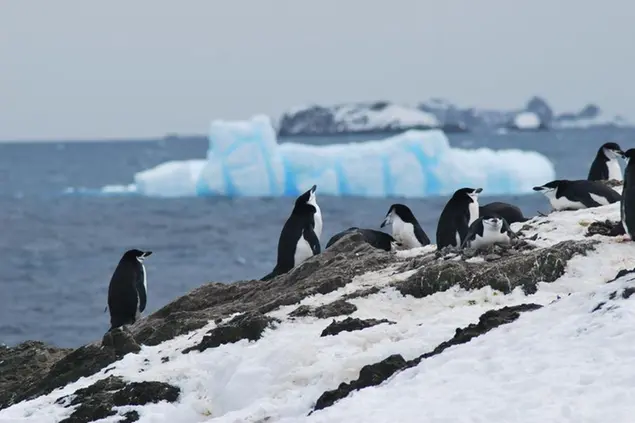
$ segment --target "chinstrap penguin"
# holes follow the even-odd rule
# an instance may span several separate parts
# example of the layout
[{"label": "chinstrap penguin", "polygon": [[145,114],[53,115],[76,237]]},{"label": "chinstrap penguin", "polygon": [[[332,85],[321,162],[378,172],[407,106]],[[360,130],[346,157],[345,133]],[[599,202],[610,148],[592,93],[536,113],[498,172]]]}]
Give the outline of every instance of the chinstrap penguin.
[{"label": "chinstrap penguin", "polygon": [[279,238],[277,253],[277,263],[272,272],[265,276],[261,280],[268,280],[276,276],[286,273],[303,262],[308,258],[321,252],[320,239],[322,228],[322,219],[321,212],[316,199],[316,185],[313,185],[309,190],[297,197],[291,214],[284,225]]},{"label": "chinstrap penguin", "polygon": [[445,206],[439,218],[436,235],[437,241],[437,247],[439,250],[449,246],[460,247],[467,234],[469,226],[479,217],[479,212],[478,195],[482,192],[482,188],[461,188],[455,192]]},{"label": "chinstrap penguin", "polygon": [[460,248],[472,248],[477,249],[484,248],[490,245],[496,244],[509,245],[512,239],[515,235],[509,226],[508,222],[504,218],[493,215],[486,215],[480,217],[471,224],[467,234]]},{"label": "chinstrap penguin", "polygon": [[392,237],[405,249],[409,249],[426,246],[430,244],[430,239],[421,227],[411,210],[406,205],[400,204],[392,204],[389,209],[383,221],[380,226],[382,228],[390,224],[392,225]]},{"label": "chinstrap penguin", "polygon": [[629,149],[624,154],[627,163],[625,168],[620,208],[621,220],[622,225],[626,234],[628,234],[632,240],[635,240],[635,161],[631,160],[635,157],[635,149]]},{"label": "chinstrap penguin", "polygon": [[147,274],[143,263],[144,259],[151,255],[151,251],[141,251],[137,249],[131,249],[124,253],[117,266],[113,274],[109,285],[108,294],[108,309],[110,310],[111,326],[110,330],[114,329],[121,326],[135,323],[141,313],[145,310],[147,301]]},{"label": "chinstrap penguin", "polygon": [[602,145],[598,150],[596,156],[591,165],[587,179],[590,180],[615,180],[622,181],[622,171],[618,159],[620,157],[624,157],[624,153],[619,145],[614,142],[609,142]]},{"label": "chinstrap penguin", "polygon": [[558,211],[565,210],[574,210],[597,207],[614,203],[621,200],[621,195],[611,188],[599,181],[581,180],[555,180],[540,186],[533,187],[534,191],[540,192],[546,196],[554,210]]},{"label": "chinstrap penguin", "polygon": [[524,222],[529,220],[529,218],[525,217],[522,212],[520,208],[514,205],[508,203],[500,202],[493,202],[479,207],[479,216],[483,216],[490,215],[502,217],[506,220],[508,224],[519,222]]},{"label": "chinstrap penguin", "polygon": [[351,227],[334,235],[327,243],[325,249],[327,249],[334,244],[340,239],[346,235],[355,232],[360,233],[366,242],[375,248],[381,249],[387,251],[392,251],[402,249],[400,244],[390,235],[384,232],[372,229],[361,228],[355,227]]}]

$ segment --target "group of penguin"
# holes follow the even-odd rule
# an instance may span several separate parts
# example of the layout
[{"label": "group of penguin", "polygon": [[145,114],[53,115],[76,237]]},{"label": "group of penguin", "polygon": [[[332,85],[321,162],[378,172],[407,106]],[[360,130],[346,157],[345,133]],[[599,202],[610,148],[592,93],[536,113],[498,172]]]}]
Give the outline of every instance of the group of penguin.
[{"label": "group of penguin", "polygon": [[[586,180],[554,180],[532,189],[537,192],[541,192],[549,201],[554,211],[573,210],[602,206],[622,201],[622,225],[626,233],[630,233],[628,225],[635,230],[635,185],[628,183],[635,175],[631,170],[629,161],[622,179],[622,171],[618,158],[630,159],[635,153],[635,148],[624,152],[617,143],[609,142],[599,148]],[[517,206],[502,202],[493,202],[480,207],[478,198],[483,189],[465,187],[454,192],[442,211],[438,221],[436,237],[438,251],[448,247],[481,249],[493,244],[510,244],[513,238],[517,237],[510,227],[511,223],[529,221]],[[274,270],[261,279],[265,281],[286,273],[310,257],[321,253],[320,239],[323,225],[322,213],[316,198],[317,185],[313,186],[297,198],[291,214],[283,226],[278,243],[277,260]],[[374,247],[388,251],[410,249],[430,245],[431,241],[408,206],[401,204],[392,204],[380,226],[392,225],[391,234],[373,229],[352,227],[336,234],[325,244],[327,249],[345,235],[352,232],[359,232],[366,241]],[[622,196],[602,181],[624,179]]]},{"label": "group of penguin", "polygon": [[[635,154],[635,148],[623,152],[618,144],[612,142],[601,145],[592,164],[586,180],[554,180],[532,190],[543,193],[555,211],[572,210],[602,206],[621,201],[621,220],[623,231],[635,240],[635,161],[630,160]],[[455,191],[445,206],[439,218],[436,234],[437,250],[450,247],[480,249],[493,244],[509,244],[516,235],[510,228],[510,224],[529,220],[517,206],[502,202],[493,202],[480,207],[478,199],[482,189],[465,187]],[[265,281],[288,272],[310,257],[321,253],[320,239],[323,227],[322,214],[316,198],[317,185],[313,186],[296,199],[293,209],[282,229],[278,243],[276,264],[273,270],[260,280]],[[147,275],[143,262],[152,252],[133,249],[124,253],[113,274],[109,286],[107,307],[110,311],[111,330],[135,322],[146,308],[147,298]],[[378,230],[352,227],[336,234],[326,244],[325,249],[350,232],[358,231],[371,246],[388,251],[418,248],[432,243],[408,206],[401,204],[392,204],[379,227],[392,226],[391,234]],[[606,180],[624,181],[622,195],[602,182]],[[620,156],[627,161],[623,177],[619,161]]]}]

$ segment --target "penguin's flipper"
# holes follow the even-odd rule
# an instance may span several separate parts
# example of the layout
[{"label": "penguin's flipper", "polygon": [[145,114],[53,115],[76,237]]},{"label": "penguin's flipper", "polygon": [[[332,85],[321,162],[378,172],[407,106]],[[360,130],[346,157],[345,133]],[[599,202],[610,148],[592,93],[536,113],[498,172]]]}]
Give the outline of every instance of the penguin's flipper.
[{"label": "penguin's flipper", "polygon": [[471,226],[467,234],[464,238],[459,248],[461,249],[468,248],[469,248],[469,244],[471,240],[475,238],[475,231],[474,231]]},{"label": "penguin's flipper", "polygon": [[308,242],[312,250],[314,255],[320,254],[321,248],[319,240],[317,236],[314,231],[313,224],[307,224],[303,231],[303,235],[304,239]]},{"label": "penguin's flipper", "polygon": [[510,238],[518,238],[518,236],[511,228],[507,220],[501,217],[503,223],[502,226],[502,233],[507,232],[505,233],[509,234]]},{"label": "penguin's flipper", "polygon": [[590,208],[599,207],[603,205],[599,203],[592,198],[590,194],[588,194],[581,197],[580,201],[585,207]]}]

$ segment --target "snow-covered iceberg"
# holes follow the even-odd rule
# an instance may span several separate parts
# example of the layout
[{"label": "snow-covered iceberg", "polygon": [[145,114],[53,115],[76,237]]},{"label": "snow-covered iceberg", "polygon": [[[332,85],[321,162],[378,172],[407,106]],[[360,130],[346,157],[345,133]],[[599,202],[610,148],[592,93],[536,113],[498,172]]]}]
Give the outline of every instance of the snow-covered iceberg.
[{"label": "snow-covered iceberg", "polygon": [[294,196],[316,183],[321,194],[340,196],[388,197],[396,196],[415,197],[446,195],[463,186],[481,186],[488,195],[530,193],[532,187],[556,178],[554,167],[548,158],[536,152],[513,149],[498,151],[486,148],[468,150],[451,147],[445,134],[439,130],[411,130],[383,140],[321,146],[291,143],[278,144],[274,130],[268,117],[259,115],[245,122],[212,121],[209,136],[209,148],[206,160],[172,161],[136,174],[134,178],[137,193],[150,196]]}]

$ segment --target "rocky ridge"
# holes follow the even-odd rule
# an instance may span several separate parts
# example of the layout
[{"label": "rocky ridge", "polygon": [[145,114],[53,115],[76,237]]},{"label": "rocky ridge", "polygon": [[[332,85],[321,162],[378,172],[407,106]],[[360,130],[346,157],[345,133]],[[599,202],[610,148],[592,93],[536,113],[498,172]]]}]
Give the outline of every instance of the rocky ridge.
[{"label": "rocky ridge", "polygon": [[[179,402],[181,388],[165,381],[132,382],[107,373],[126,355],[139,353],[143,346],[157,346],[181,336],[190,336],[189,346],[178,351],[182,356],[205,353],[220,346],[246,340],[257,343],[269,331],[278,331],[281,323],[304,319],[323,321],[322,336],[327,338],[340,337],[351,331],[366,331],[397,324],[389,319],[362,319],[348,316],[358,312],[358,301],[392,290],[415,300],[453,289],[475,290],[487,287],[503,294],[519,289],[527,295],[537,292],[540,284],[555,282],[565,274],[569,261],[593,252],[606,244],[613,219],[604,220],[608,208],[614,220],[617,207],[613,205],[593,211],[556,213],[514,226],[523,239],[508,247],[495,246],[483,251],[448,249],[440,252],[428,247],[415,251],[391,253],[376,249],[365,243],[362,235],[354,232],[345,236],[321,254],[310,259],[290,272],[268,281],[243,281],[232,284],[208,283],[196,289],[129,327],[108,333],[101,340],[71,351],[33,342],[0,349],[0,410],[23,401],[53,393],[57,404],[69,409],[65,422],[80,422],[120,413],[121,421],[136,421],[139,417],[138,411],[129,407],[158,401]],[[358,376],[326,390],[314,399],[313,410],[329,407],[353,391],[381,383],[395,373],[418,364],[422,360],[441,353],[451,345],[461,344],[498,326],[512,322],[522,313],[539,309],[541,304],[527,303],[485,311],[477,321],[457,329],[455,334],[428,351],[410,358],[397,352],[360,368]],[[67,394],[55,396],[55,390],[78,381],[82,377],[98,378]],[[562,240],[555,229],[567,219],[579,220],[571,228],[571,239]],[[374,273],[382,275],[381,282],[361,283],[363,275]],[[599,217],[591,222],[575,217],[585,213]],[[306,300],[319,297],[324,299],[318,304],[309,304]],[[194,340],[188,333],[201,330],[201,336]],[[122,401],[123,391],[130,400]]]}]

